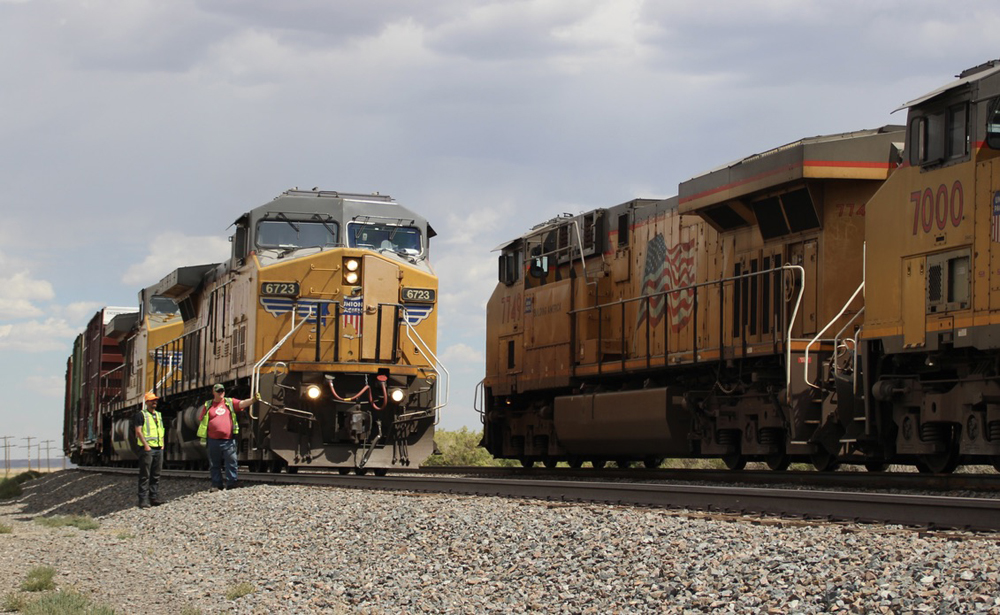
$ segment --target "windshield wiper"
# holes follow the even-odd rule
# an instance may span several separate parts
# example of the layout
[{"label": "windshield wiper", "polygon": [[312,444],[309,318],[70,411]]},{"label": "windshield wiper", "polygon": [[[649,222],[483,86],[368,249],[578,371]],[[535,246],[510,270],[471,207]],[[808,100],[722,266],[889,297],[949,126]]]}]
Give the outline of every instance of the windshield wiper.
[{"label": "windshield wiper", "polygon": [[335,245],[338,239],[336,229],[329,225],[327,220],[322,219],[319,213],[314,213],[311,219],[319,221],[330,233]]},{"label": "windshield wiper", "polygon": [[287,217],[283,212],[278,212],[276,218],[284,221],[288,223],[296,232],[296,233],[300,232],[300,227],[293,222],[289,219]]}]

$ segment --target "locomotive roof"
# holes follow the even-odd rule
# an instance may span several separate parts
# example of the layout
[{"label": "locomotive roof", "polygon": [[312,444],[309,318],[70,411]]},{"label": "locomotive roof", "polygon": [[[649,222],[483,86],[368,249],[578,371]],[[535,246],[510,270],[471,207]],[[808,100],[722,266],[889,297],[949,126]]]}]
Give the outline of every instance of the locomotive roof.
[{"label": "locomotive roof", "polygon": [[783,184],[804,179],[886,179],[903,146],[904,127],[899,125],[887,125],[880,128],[809,137],[738,160],[689,179],[679,185],[679,209],[681,213],[689,213],[702,208],[742,197]]},{"label": "locomotive roof", "polygon": [[520,241],[556,228],[574,219],[590,214],[630,208],[639,208],[658,203],[665,202],[658,199],[641,198],[637,198],[608,208],[600,208],[579,213],[575,215],[567,213],[564,213],[534,226],[528,231],[516,238],[504,242],[493,249],[492,252],[502,250]]},{"label": "locomotive roof", "polygon": [[893,111],[894,113],[923,103],[938,97],[956,89],[963,87],[969,87],[973,84],[983,80],[1000,72],[1000,59],[996,60],[992,60],[972,68],[968,69],[957,75],[957,79],[922,96],[905,103]]},{"label": "locomotive roof", "polygon": [[297,214],[308,215],[325,214],[336,220],[346,223],[355,220],[384,221],[388,220],[409,222],[422,228],[426,227],[428,239],[437,235],[426,219],[398,203],[388,195],[351,193],[313,189],[309,190],[290,189],[276,197],[270,202],[253,209],[237,219],[236,223],[245,222],[252,224],[259,220],[282,214]]}]

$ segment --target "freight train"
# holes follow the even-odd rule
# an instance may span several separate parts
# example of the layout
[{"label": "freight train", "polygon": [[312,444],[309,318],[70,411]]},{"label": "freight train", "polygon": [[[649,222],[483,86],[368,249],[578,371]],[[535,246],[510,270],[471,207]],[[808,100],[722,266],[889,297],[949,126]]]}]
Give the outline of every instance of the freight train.
[{"label": "freight train", "polygon": [[499,247],[498,283],[487,306],[486,375],[476,395],[484,426],[483,443],[494,456],[554,466],[557,462],[657,466],[666,458],[719,458],[732,470],[756,460],[780,471],[796,460],[826,471],[848,462],[879,472],[891,464],[910,464],[926,472],[951,472],[960,464],[1000,464],[1000,59],[963,71],[956,81],[900,107],[909,110],[905,125],[808,138],[748,157],[680,183],[677,196],[666,200],[637,199],[617,206],[553,218]]},{"label": "freight train", "polygon": [[429,261],[429,241],[436,233],[425,219],[385,195],[291,190],[235,219],[230,258],[226,262],[177,268],[158,283],[138,291],[138,308],[106,308],[98,312],[77,340],[67,364],[64,436],[64,451],[78,465],[134,465],[139,447],[130,422],[148,391],[158,394],[166,428],[165,465],[176,467],[207,467],[207,452],[197,436],[198,413],[215,383],[224,383],[228,395],[240,398],[261,395],[261,401],[239,415],[238,460],[252,470],[293,472],[303,467],[384,474],[388,469],[420,463],[433,451],[434,426],[447,396],[447,372],[436,358],[438,281]]}]

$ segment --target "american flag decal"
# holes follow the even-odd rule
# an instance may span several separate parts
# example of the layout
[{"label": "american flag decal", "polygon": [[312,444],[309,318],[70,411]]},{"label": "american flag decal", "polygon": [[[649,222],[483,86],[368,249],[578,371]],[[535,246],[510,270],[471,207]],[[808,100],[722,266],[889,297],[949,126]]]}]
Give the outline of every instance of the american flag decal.
[{"label": "american flag decal", "polygon": [[[645,264],[641,288],[641,296],[648,296],[677,288],[689,286],[694,283],[694,255],[695,239],[668,247],[662,234],[658,234],[647,243]],[[658,325],[667,309],[669,309],[671,330],[679,331],[685,327],[689,321],[693,307],[694,295],[691,289],[665,295],[657,295],[646,301],[641,301],[637,322],[637,329],[645,319],[649,319],[650,326],[654,327]]]},{"label": "american flag decal", "polygon": [[1000,242],[1000,191],[994,192],[992,208],[991,229],[992,242]]},{"label": "american flag decal", "polygon": [[344,297],[342,312],[343,318],[343,324],[345,327],[349,325],[353,327],[360,336],[362,331],[363,299],[362,295],[355,297]]}]

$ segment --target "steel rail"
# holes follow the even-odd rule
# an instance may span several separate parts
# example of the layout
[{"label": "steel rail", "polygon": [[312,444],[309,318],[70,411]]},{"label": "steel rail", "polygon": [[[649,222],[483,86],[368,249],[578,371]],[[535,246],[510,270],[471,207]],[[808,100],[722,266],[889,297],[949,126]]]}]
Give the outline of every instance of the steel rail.
[{"label": "steel rail", "polygon": [[[240,480],[250,483],[290,484],[391,491],[402,491],[536,499],[550,501],[608,503],[754,515],[765,515],[838,521],[986,531],[1000,531],[1000,499],[964,497],[776,488],[554,480],[426,476],[407,474],[382,477],[333,475],[325,473],[303,474],[267,474],[243,473]],[[163,475],[183,478],[205,478],[205,471],[166,470]],[[89,469],[108,473],[135,474],[136,469]]]}]

